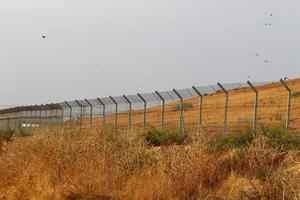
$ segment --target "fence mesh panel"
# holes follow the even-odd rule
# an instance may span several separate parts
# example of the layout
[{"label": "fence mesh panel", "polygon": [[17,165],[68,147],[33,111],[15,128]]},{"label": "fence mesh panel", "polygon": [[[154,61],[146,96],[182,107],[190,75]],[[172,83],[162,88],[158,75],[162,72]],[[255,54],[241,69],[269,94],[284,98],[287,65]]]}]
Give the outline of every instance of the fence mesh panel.
[{"label": "fence mesh panel", "polygon": [[[225,114],[226,106],[226,93],[217,85],[148,93],[143,93],[139,95],[129,95],[62,102],[57,104],[52,104],[28,106],[24,106],[0,110],[0,128],[4,129],[9,128],[19,131],[23,129],[33,130],[43,127],[60,127],[64,128],[75,127],[79,127],[82,129],[93,127],[119,133],[142,130],[151,127],[164,127],[172,129],[178,129],[182,128],[186,131],[198,132],[210,134],[224,133],[226,125],[228,133],[233,133],[253,128],[255,104],[255,93],[251,87],[246,83],[239,84],[223,84],[224,88],[228,91],[228,112]],[[281,83],[255,83],[253,84],[258,90],[259,99],[257,109],[257,127],[269,124],[279,124],[283,126],[287,124],[288,93]],[[299,130],[300,118],[297,112],[300,108],[300,89],[297,83],[298,79],[286,81],[292,92],[291,100],[290,127],[291,130]],[[225,120],[225,115],[227,115],[227,123]]]}]

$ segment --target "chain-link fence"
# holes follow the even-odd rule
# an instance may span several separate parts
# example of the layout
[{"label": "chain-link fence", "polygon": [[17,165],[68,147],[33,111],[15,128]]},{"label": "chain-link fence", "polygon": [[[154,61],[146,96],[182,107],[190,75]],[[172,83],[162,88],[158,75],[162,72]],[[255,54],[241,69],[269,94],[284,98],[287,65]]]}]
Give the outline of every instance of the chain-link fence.
[{"label": "chain-link fence", "polygon": [[296,79],[295,80],[283,81],[275,83],[252,83],[248,82],[244,84],[220,84],[204,87],[195,87],[184,89],[167,91],[133,95],[126,95],[114,97],[109,97],[60,102],[62,103],[18,107],[0,110],[0,129],[12,129],[18,132],[22,130],[31,131],[44,127],[51,128],[60,128],[64,129],[73,128],[78,128],[82,129],[95,128],[104,129],[114,134],[143,130],[150,127],[156,127],[176,129],[182,132],[190,131],[208,134],[221,133],[233,133],[242,131],[246,129],[251,129],[255,130],[260,126],[271,123],[280,123],[287,128],[294,130],[299,130],[299,117],[300,99],[299,97],[300,81]]}]

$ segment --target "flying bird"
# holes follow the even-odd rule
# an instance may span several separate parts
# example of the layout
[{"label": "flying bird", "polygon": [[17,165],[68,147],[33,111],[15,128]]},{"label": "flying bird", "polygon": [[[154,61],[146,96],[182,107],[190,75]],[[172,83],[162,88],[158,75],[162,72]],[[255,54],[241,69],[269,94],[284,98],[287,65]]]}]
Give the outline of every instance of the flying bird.
[{"label": "flying bird", "polygon": [[44,35],[41,37],[44,39],[47,37]]},{"label": "flying bird", "polygon": [[266,26],[268,26],[268,24],[264,22],[263,24]]},{"label": "flying bird", "polygon": [[256,53],[255,55],[258,57],[260,57],[260,54]]},{"label": "flying bird", "polygon": [[264,62],[266,63],[270,63],[268,62],[270,61],[265,59]]},{"label": "flying bird", "polygon": [[273,15],[274,14],[270,13],[270,16],[273,17]]}]

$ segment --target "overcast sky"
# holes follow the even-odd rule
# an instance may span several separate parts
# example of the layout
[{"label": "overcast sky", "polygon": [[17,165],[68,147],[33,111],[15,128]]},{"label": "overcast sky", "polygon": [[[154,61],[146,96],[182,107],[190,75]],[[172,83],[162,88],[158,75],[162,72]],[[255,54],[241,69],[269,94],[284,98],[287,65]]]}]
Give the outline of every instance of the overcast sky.
[{"label": "overcast sky", "polygon": [[[111,95],[134,94],[138,92],[151,92],[155,90],[168,90],[174,88],[185,88],[194,85],[201,86],[215,83],[219,81],[224,83],[246,81],[249,75],[252,81],[270,81],[285,77],[297,77],[300,73],[300,25],[300,0],[108,0],[0,0],[0,67],[1,71],[0,105],[22,105],[47,103],[68,100],[101,97]],[[272,24],[266,27],[263,23]],[[263,62],[268,59],[269,63]]]}]

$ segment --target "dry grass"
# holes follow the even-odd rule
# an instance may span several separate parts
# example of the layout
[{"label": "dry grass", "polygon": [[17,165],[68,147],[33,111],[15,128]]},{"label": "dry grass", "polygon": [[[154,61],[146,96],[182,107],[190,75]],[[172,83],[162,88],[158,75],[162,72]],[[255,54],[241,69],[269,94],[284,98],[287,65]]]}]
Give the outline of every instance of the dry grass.
[{"label": "dry grass", "polygon": [[115,139],[108,135],[94,130],[79,133],[75,131],[65,132],[49,131],[40,132],[28,137],[13,137],[11,142],[5,144],[0,155],[0,199],[6,200],[19,199],[64,199],[68,200],[89,199],[201,199],[300,199],[300,152],[292,149],[286,154],[276,148],[269,145],[266,138],[262,137],[256,138],[250,146],[238,149],[217,151],[210,148],[205,141],[200,142],[194,141],[187,145],[177,146],[149,147],[143,140],[137,139],[133,134],[119,137]]},{"label": "dry grass", "polygon": [[[142,129],[143,111],[134,111],[132,120],[134,131],[127,129],[128,113],[123,113],[119,115],[118,125],[120,136],[112,139],[111,134],[102,133],[98,130],[101,118],[95,118],[93,128],[88,128],[88,120],[84,120],[85,128],[81,133],[75,130],[68,130],[67,124],[65,130],[53,129],[43,129],[31,136],[25,137],[13,137],[0,147],[0,200],[28,199],[71,200],[88,199],[92,200],[101,199],[179,199],[233,199],[289,199],[293,200],[300,199],[300,150],[287,150],[270,143],[266,137],[261,136],[254,139],[250,145],[239,148],[234,148],[218,150],[210,147],[209,142],[204,140],[191,140],[189,144],[157,147],[149,147],[146,142],[136,137],[136,130]],[[258,119],[259,125],[277,123],[284,124],[286,111],[286,91],[277,83],[259,87],[260,94]],[[229,132],[239,132],[250,126],[253,109],[253,92],[249,89],[230,90],[229,107]],[[224,95],[220,93],[204,96],[203,119],[203,135],[222,132],[223,127]],[[287,82],[293,90],[291,121],[291,129],[300,132],[300,116],[298,111],[300,107],[300,99],[297,93],[300,89],[300,78]],[[193,132],[197,131],[198,111],[198,98],[185,101],[189,106],[184,113],[186,127]],[[179,122],[177,103],[166,105],[165,126],[174,129],[178,128]],[[160,108],[152,108],[147,111],[147,126],[160,127]],[[107,129],[109,133],[113,130],[113,116],[107,116]],[[291,138],[285,138],[286,142]]]}]

